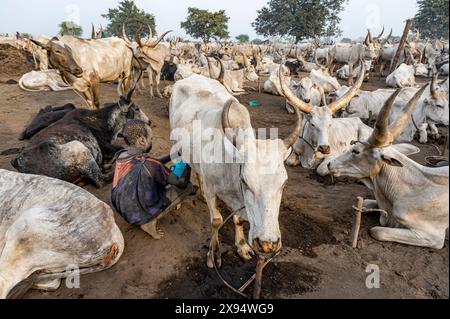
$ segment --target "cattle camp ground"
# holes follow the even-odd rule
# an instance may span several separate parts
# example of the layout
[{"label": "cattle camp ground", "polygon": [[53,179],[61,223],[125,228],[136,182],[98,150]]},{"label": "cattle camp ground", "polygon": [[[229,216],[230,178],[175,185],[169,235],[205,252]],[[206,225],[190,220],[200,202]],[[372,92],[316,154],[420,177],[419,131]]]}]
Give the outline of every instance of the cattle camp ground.
[{"label": "cattle camp ground", "polygon": [[[268,36],[259,42],[208,39],[204,41],[149,25],[120,24],[118,28],[100,19],[100,15],[85,36],[35,34],[32,29],[0,38],[0,296],[33,299],[135,298],[206,299],[247,298],[306,299],[339,298],[387,299],[408,298],[442,299],[449,298],[448,199],[448,35],[431,37],[415,31],[413,20],[401,21],[401,28],[389,34],[390,25],[370,31],[360,29],[360,38],[350,41],[304,38],[298,43],[287,37]],[[180,137],[170,136],[173,129],[191,128],[192,121],[198,120],[204,128],[216,128],[224,153],[245,151],[244,143],[265,155],[256,162],[270,161],[268,173],[255,163],[206,163],[204,159],[192,164],[191,182],[199,188],[196,195],[188,197],[157,222],[164,235],[158,241],[127,221],[115,210],[111,198],[115,153],[127,145],[122,133],[126,121],[139,120],[150,124],[153,136],[151,158],[159,158],[172,152]],[[254,282],[240,294],[227,287],[212,266],[214,262],[224,280],[238,290],[257,270],[258,256],[271,260],[262,271],[261,294],[253,296]],[[238,127],[277,131],[278,139],[261,141]],[[82,269],[78,288],[66,284],[67,266],[75,264]],[[374,211],[362,213],[357,241],[353,244],[358,197],[365,199],[364,208]],[[348,167],[366,167],[375,175],[363,179]],[[375,177],[393,171],[387,183]],[[250,135],[250,142],[240,142],[240,133]],[[368,200],[377,200],[379,206],[371,207]],[[378,277],[372,281],[367,278],[375,271]],[[362,155],[355,163],[347,158]],[[390,116],[391,127],[382,124]],[[269,153],[261,152],[263,142]],[[101,53],[94,57],[89,50]]]}]

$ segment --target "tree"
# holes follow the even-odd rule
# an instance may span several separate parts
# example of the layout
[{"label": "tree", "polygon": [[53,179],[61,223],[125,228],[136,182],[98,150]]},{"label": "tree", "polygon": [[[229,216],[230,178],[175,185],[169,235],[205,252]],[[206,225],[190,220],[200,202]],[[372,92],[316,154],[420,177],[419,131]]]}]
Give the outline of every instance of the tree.
[{"label": "tree", "polygon": [[413,29],[419,31],[422,36],[426,37],[435,38],[444,37],[448,39],[449,25],[449,0],[417,0],[418,11],[414,18]]},{"label": "tree", "polygon": [[267,5],[257,12],[258,16],[252,25],[258,34],[265,36],[289,36],[294,38],[296,43],[304,39],[322,37],[326,37],[330,38],[339,36],[343,33],[339,28],[340,19],[339,14],[344,10],[344,5],[349,0],[270,0]]},{"label": "tree", "polygon": [[64,35],[81,36],[83,33],[82,27],[71,21],[63,21],[58,25],[60,29],[59,33],[60,35]]},{"label": "tree", "polygon": [[253,45],[254,44],[259,45],[263,43],[263,40],[259,39],[260,38],[256,38],[251,41]]},{"label": "tree", "polygon": [[108,9],[107,13],[102,15],[102,17],[110,21],[107,27],[107,31],[111,34],[117,36],[122,36],[122,27],[125,23],[127,35],[129,38],[133,38],[136,32],[141,28],[141,36],[145,36],[148,35],[148,24],[152,30],[152,34],[156,34],[155,27],[155,19],[153,15],[138,8],[134,2],[130,0],[124,0],[119,2],[118,8]]},{"label": "tree", "polygon": [[241,34],[235,37],[238,42],[241,43],[245,43],[249,42],[250,39],[248,35],[244,34]]},{"label": "tree", "polygon": [[186,33],[196,39],[201,38],[205,42],[209,42],[211,38],[218,39],[225,39],[229,38],[228,25],[229,17],[227,17],[224,10],[222,10],[215,12],[211,12],[207,10],[197,9],[199,8],[188,7],[188,15],[185,21],[181,22],[181,28],[185,29]]}]

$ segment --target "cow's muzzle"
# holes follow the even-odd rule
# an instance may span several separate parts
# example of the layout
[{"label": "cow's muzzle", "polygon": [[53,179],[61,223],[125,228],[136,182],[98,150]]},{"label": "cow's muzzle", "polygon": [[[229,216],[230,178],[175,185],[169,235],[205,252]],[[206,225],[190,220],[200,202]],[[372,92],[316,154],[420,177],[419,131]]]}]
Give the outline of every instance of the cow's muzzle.
[{"label": "cow's muzzle", "polygon": [[278,239],[277,242],[262,241],[258,239],[254,239],[253,242],[253,249],[258,253],[270,254],[274,254],[281,250],[282,246],[281,239]]},{"label": "cow's muzzle", "polygon": [[318,147],[318,151],[321,153],[325,155],[329,155],[331,153],[331,149],[329,145],[321,145]]}]

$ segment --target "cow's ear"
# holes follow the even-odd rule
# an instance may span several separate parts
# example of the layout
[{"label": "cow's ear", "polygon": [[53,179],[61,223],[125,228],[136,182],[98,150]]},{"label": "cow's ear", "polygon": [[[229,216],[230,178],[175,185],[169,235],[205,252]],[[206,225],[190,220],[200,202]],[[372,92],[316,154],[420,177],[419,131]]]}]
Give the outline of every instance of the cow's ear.
[{"label": "cow's ear", "polygon": [[384,154],[381,155],[381,160],[385,163],[391,166],[398,167],[403,167],[403,164],[398,160],[391,156]]}]

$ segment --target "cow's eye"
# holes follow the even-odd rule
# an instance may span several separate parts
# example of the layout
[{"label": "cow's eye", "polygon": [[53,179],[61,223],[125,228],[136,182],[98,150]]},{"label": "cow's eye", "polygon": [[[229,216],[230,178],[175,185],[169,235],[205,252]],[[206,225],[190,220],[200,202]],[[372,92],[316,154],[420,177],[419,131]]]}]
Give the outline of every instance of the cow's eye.
[{"label": "cow's eye", "polygon": [[352,152],[353,154],[358,155],[360,154],[360,151],[356,149],[353,149]]},{"label": "cow's eye", "polygon": [[314,127],[315,127],[315,124],[311,123],[311,126]]}]

